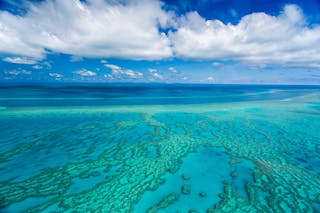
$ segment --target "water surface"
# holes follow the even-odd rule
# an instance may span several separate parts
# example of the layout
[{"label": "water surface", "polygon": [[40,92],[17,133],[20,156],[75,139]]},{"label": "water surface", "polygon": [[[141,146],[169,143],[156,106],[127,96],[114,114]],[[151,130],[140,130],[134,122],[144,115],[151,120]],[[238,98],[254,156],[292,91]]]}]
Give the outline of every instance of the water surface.
[{"label": "water surface", "polygon": [[0,212],[89,212],[220,212],[315,212],[320,211],[320,86],[292,86],[200,85],[128,84],[92,85],[60,84],[62,85],[0,85],[0,172]]}]

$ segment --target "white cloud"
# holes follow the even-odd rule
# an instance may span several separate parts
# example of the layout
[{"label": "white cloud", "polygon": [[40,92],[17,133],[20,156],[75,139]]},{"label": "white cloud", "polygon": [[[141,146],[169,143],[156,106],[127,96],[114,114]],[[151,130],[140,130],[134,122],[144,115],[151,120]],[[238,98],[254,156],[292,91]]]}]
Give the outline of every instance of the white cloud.
[{"label": "white cloud", "polygon": [[51,63],[47,62],[43,62],[42,65],[46,66],[47,69],[51,69],[52,67]]},{"label": "white cloud", "polygon": [[[163,3],[158,0],[139,0],[117,1],[91,0],[86,1],[72,0],[46,0],[39,3],[28,3],[28,12],[21,16],[15,15],[0,9],[0,54],[6,56],[3,60],[13,63],[35,64],[37,60],[43,59],[50,52],[69,54],[79,58],[84,57],[139,59],[153,60],[167,58],[172,56],[196,60],[233,60],[248,64],[280,64],[285,66],[320,67],[320,25],[307,23],[302,11],[297,5],[286,5],[280,15],[274,16],[263,13],[252,13],[241,18],[238,24],[224,23],[219,20],[207,20],[195,12],[190,12],[178,18],[173,12],[163,9]],[[167,33],[161,32],[160,28],[170,29],[167,27],[174,28]],[[237,16],[236,11],[230,10],[231,14]],[[101,60],[102,64],[107,64],[107,60]],[[116,73],[118,69],[108,67]],[[177,71],[172,67],[171,73]],[[133,75],[128,72],[127,76]]]},{"label": "white cloud", "polygon": [[74,71],[74,73],[79,75],[82,76],[96,76],[96,72],[91,71],[86,69],[82,69],[80,70]]},{"label": "white cloud", "polygon": [[218,62],[214,62],[213,61],[212,66],[216,68],[220,68],[223,67],[223,64]]},{"label": "white cloud", "polygon": [[147,70],[151,73],[157,73],[157,69],[150,68]]},{"label": "white cloud", "polygon": [[83,57],[75,55],[72,55],[70,58],[70,62],[78,62],[83,61]]},{"label": "white cloud", "polygon": [[64,76],[62,74],[58,73],[49,73],[49,76],[56,78],[61,78]]},{"label": "white cloud", "polygon": [[54,78],[56,79],[54,80],[59,80],[57,81],[62,80],[60,79],[64,76],[62,74],[58,73],[49,73],[49,77],[50,76]]},{"label": "white cloud", "polygon": [[116,70],[121,70],[121,67],[117,66],[118,65],[108,64],[104,64],[105,67],[110,68],[113,72],[115,70],[116,73],[118,71]]},{"label": "white cloud", "polygon": [[152,79],[151,77],[150,80],[163,79],[164,78],[163,75],[159,74],[157,69],[151,68],[148,69],[149,73],[152,75]]},{"label": "white cloud", "polygon": [[42,66],[37,64],[31,67],[34,69],[42,69],[44,67]]},{"label": "white cloud", "polygon": [[32,71],[30,71],[22,69],[21,72],[23,74],[27,75],[31,75],[32,73]]},{"label": "white cloud", "polygon": [[176,73],[178,71],[173,67],[169,67],[168,70],[173,73]]},{"label": "white cloud", "polygon": [[[264,63],[246,63],[243,65],[245,65],[250,69],[262,69],[267,67],[268,66]],[[310,66],[310,64],[307,65]]]},{"label": "white cloud", "polygon": [[163,76],[161,74],[157,73],[153,73],[153,75],[154,77],[159,79],[163,79]]},{"label": "white cloud", "polygon": [[135,71],[128,69],[130,70],[124,70],[124,74],[125,74],[131,77],[132,78],[139,78],[143,76],[143,73],[139,72],[135,72]]},{"label": "white cloud", "polygon": [[262,13],[253,13],[243,17],[237,25],[229,24],[225,24],[218,20],[206,20],[196,12],[191,12],[180,18],[177,31],[168,33],[171,40],[175,52],[178,57],[193,59],[207,59],[234,60],[261,64],[266,63],[298,65],[307,66],[311,64],[316,65],[320,64],[320,26],[318,25],[311,27],[307,24],[300,8],[295,5],[287,5],[279,16],[273,16]]},{"label": "white cloud", "polygon": [[7,71],[5,72],[7,75],[11,75],[16,76],[22,74],[27,75],[31,75],[32,73],[32,72],[27,70],[21,69],[16,69],[14,70]]},{"label": "white cloud", "polygon": [[20,74],[20,71],[16,70],[12,70],[5,72],[5,73],[9,75],[13,75],[16,76]]},{"label": "white cloud", "polygon": [[[11,63],[20,64],[36,64],[37,62],[36,60],[30,59],[23,57],[5,57],[3,60],[3,61]],[[0,24],[0,28],[1,30],[1,26]],[[1,39],[1,34],[0,37]]]},{"label": "white cloud", "polygon": [[112,64],[104,64],[104,66],[112,70],[113,77],[118,77],[116,78],[122,79],[128,77],[136,79],[139,78],[143,77],[143,73],[139,72],[136,72],[130,69],[124,69],[116,65]]},{"label": "white cloud", "polygon": [[113,79],[113,76],[110,74],[105,74],[104,77],[109,79]]},{"label": "white cloud", "polygon": [[85,57],[112,57],[132,59],[145,59],[149,60],[166,58],[171,56],[172,52],[169,41],[166,34],[159,31],[158,26],[167,27],[172,20],[172,13],[167,12],[162,8],[163,4],[159,1],[155,0],[132,0],[124,2],[96,0],[81,1],[77,0],[47,0],[40,3],[29,3],[28,12],[22,16],[14,15],[5,11],[0,11],[0,53],[25,56],[41,59],[44,58],[48,50],[55,52],[68,54]]},{"label": "white cloud", "polygon": [[212,82],[212,81],[216,80],[211,76],[207,78],[207,80]]}]

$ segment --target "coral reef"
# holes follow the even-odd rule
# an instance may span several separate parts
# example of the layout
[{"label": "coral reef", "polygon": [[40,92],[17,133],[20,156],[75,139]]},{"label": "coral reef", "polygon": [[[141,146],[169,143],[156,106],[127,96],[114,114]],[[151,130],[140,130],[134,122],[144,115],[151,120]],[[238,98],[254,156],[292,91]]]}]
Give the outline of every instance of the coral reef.
[{"label": "coral reef", "polygon": [[[29,206],[22,211],[29,212],[54,211],[73,212],[84,212],[93,210],[97,212],[135,212],[135,206],[146,192],[155,191],[165,183],[165,174],[177,174],[185,157],[203,147],[213,147],[222,148],[231,159],[229,163],[233,168],[245,161],[250,161],[256,166],[251,172],[251,178],[243,186],[247,196],[241,195],[239,187],[241,171],[232,169],[228,174],[230,179],[223,181],[223,190],[220,195],[220,202],[207,206],[207,212],[319,212],[320,192],[320,180],[318,164],[314,163],[319,161],[320,136],[318,132],[319,118],[317,114],[300,112],[316,111],[305,104],[286,105],[260,107],[259,103],[252,110],[242,106],[225,110],[218,108],[200,112],[145,112],[141,113],[95,112],[75,112],[71,115],[46,113],[38,114],[1,110],[0,116],[9,116],[15,122],[29,118],[34,124],[43,118],[54,124],[57,120],[68,122],[64,127],[55,127],[44,135],[31,133],[24,144],[8,149],[0,154],[1,169],[8,178],[0,183],[0,208],[6,209],[31,198],[47,198],[42,202]],[[42,156],[52,157],[52,167],[41,163],[45,157],[38,160],[41,169],[34,170],[32,174],[21,179],[17,178],[4,168],[12,166],[13,170],[27,157]],[[147,208],[149,212],[165,212],[166,208],[175,205],[181,197],[179,194],[168,192]],[[188,183],[194,179],[193,174],[182,173],[178,178],[185,183],[181,188],[181,195],[190,197],[194,187]],[[210,199],[210,192],[195,191],[198,200]],[[66,153],[64,161],[54,162],[54,154]],[[26,168],[40,168],[36,165],[26,165]],[[216,157],[213,153],[208,153],[208,159]],[[197,212],[196,207],[188,212]],[[50,155],[50,150],[55,153]],[[65,138],[67,134],[71,138]],[[213,180],[211,184],[216,184]]]},{"label": "coral reef", "polygon": [[184,184],[181,188],[181,192],[186,195],[190,194],[191,188],[191,186],[187,184]]}]

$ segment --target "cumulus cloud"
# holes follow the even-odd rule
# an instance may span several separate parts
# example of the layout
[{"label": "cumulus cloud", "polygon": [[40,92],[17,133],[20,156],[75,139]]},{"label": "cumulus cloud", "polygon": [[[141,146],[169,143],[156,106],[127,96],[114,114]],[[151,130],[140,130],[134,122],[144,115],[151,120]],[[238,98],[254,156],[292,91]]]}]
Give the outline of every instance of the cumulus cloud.
[{"label": "cumulus cloud", "polygon": [[165,33],[160,32],[159,27],[166,28],[172,19],[172,13],[166,11],[162,8],[163,4],[159,1],[155,0],[131,0],[124,2],[97,0],[80,1],[78,0],[47,0],[39,3],[29,3],[28,12],[22,16],[15,15],[5,11],[0,11],[0,52],[7,54],[30,57],[39,59],[43,58],[47,54],[47,50],[60,53],[70,54],[75,56],[92,57],[113,57],[131,59],[145,59],[149,60],[166,58],[172,56],[172,51],[170,47],[170,43]]},{"label": "cumulus cloud", "polygon": [[158,73],[154,73],[153,76],[159,79],[163,79],[163,76],[162,75]]},{"label": "cumulus cloud", "polygon": [[83,57],[75,55],[72,55],[70,58],[70,62],[78,62],[83,61]]},{"label": "cumulus cloud", "polygon": [[20,74],[20,71],[16,70],[9,70],[11,71],[7,71],[4,73],[8,75],[12,75],[16,76]]},{"label": "cumulus cloud", "polygon": [[170,33],[169,38],[171,39],[175,53],[179,57],[194,59],[209,59],[232,60],[263,64],[264,63],[269,63],[299,66],[312,66],[317,67],[320,63],[320,26],[318,25],[311,27],[307,24],[301,9],[295,5],[287,5],[281,13],[277,16],[273,16],[262,13],[253,13],[243,17],[237,25],[229,24],[225,24],[218,20],[207,20],[202,17],[196,12],[191,12],[181,17],[177,31]]},{"label": "cumulus cloud", "polygon": [[168,70],[173,73],[176,73],[178,71],[173,67],[169,67]]},{"label": "cumulus cloud", "polygon": [[32,68],[35,69],[42,69],[43,67],[43,66],[36,64],[37,65],[33,65]]},{"label": "cumulus cloud", "polygon": [[32,73],[33,72],[23,69],[16,69],[14,70],[6,71],[5,74],[15,76],[17,76],[21,74],[27,75],[31,75]]},{"label": "cumulus cloud", "polygon": [[211,76],[210,76],[206,79],[210,82],[212,82],[216,80]]},{"label": "cumulus cloud", "polygon": [[121,71],[118,70],[121,70],[121,67],[117,66],[118,65],[108,64],[104,64],[105,67],[109,68],[114,72],[116,73]]},{"label": "cumulus cloud", "polygon": [[123,73],[131,77],[132,78],[139,78],[143,76],[143,73],[139,72],[136,72],[132,70],[128,69],[129,70],[123,70]]},{"label": "cumulus cloud", "polygon": [[213,62],[212,65],[214,68],[219,68],[223,67],[223,64],[218,62]]},{"label": "cumulus cloud", "polygon": [[161,79],[163,79],[163,76],[160,74],[159,74],[157,69],[150,68],[148,69],[149,73],[153,76],[151,77],[155,77],[150,79],[150,80]]},{"label": "cumulus cloud", "polygon": [[62,80],[60,79],[64,76],[62,74],[58,73],[49,73],[49,77],[50,76],[54,78],[56,79],[54,80],[59,80],[57,81]]},{"label": "cumulus cloud", "polygon": [[108,79],[113,79],[113,76],[110,74],[104,74],[104,77]]},{"label": "cumulus cloud", "polygon": [[[157,60],[173,56],[195,60],[231,60],[238,61],[248,64],[279,64],[287,66],[320,67],[320,25],[307,23],[302,10],[296,5],[286,5],[281,13],[275,16],[264,13],[252,13],[241,18],[238,24],[224,23],[219,20],[208,20],[202,17],[196,12],[189,12],[178,17],[174,12],[164,9],[164,4],[158,0],[139,0],[117,1],[91,0],[84,1],[76,0],[45,0],[37,3],[28,3],[27,13],[23,15],[17,15],[4,11],[0,11],[0,53],[5,56],[4,60],[8,62],[34,64],[51,52],[63,53],[72,55],[71,60],[83,57],[112,58]],[[230,13],[237,16],[236,11],[231,10]],[[168,68],[172,73],[177,71],[173,68]],[[101,60],[102,64],[107,64],[106,60]],[[127,76],[134,75],[129,70]],[[120,69],[112,69],[116,71]]]},{"label": "cumulus cloud", "polygon": [[27,75],[31,75],[32,73],[32,71],[25,70],[21,70],[21,73]]},{"label": "cumulus cloud", "polygon": [[127,77],[136,79],[139,78],[143,77],[143,73],[134,71],[130,69],[124,69],[119,66],[112,64],[104,64],[104,66],[110,69],[111,69],[113,76],[119,79],[127,78]]},{"label": "cumulus cloud", "polygon": [[74,73],[79,75],[82,76],[96,76],[96,72],[91,71],[86,69],[82,69],[80,70],[74,71]]},{"label": "cumulus cloud", "polygon": [[61,78],[64,76],[62,74],[58,73],[49,73],[49,76],[56,78]]},{"label": "cumulus cloud", "polygon": [[151,73],[157,73],[157,69],[150,68],[147,70]]},{"label": "cumulus cloud", "polygon": [[[36,60],[30,59],[23,57],[5,57],[3,60],[3,61],[11,63],[20,64],[36,64],[37,62]],[[0,37],[1,39],[1,35]]]},{"label": "cumulus cloud", "polygon": [[43,62],[42,65],[44,65],[47,69],[51,69],[52,67],[51,63],[47,62]]}]

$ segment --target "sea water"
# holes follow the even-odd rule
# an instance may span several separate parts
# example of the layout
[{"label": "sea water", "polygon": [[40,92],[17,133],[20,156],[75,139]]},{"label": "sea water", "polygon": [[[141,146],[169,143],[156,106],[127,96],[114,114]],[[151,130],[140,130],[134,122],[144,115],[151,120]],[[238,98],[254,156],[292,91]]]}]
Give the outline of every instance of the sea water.
[{"label": "sea water", "polygon": [[0,212],[196,212],[320,212],[320,86],[229,85],[115,84],[102,84],[16,85],[0,85]]}]

